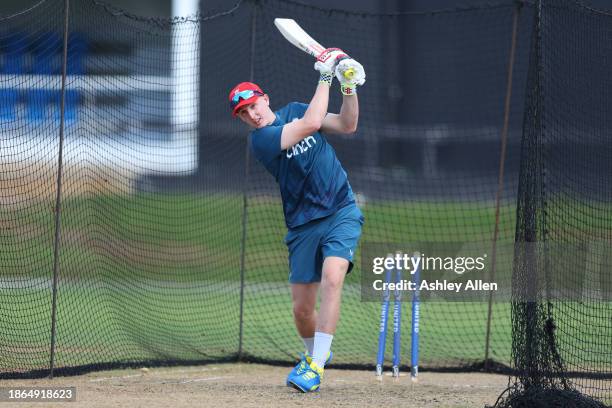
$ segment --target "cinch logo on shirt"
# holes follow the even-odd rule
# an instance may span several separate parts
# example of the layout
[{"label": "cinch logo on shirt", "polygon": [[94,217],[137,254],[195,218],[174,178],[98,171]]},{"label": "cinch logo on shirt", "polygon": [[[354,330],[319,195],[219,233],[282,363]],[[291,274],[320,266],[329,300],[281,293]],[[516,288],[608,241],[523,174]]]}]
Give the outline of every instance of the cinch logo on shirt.
[{"label": "cinch logo on shirt", "polygon": [[298,143],[287,149],[286,150],[286,157],[289,159],[305,152],[310,148],[317,143],[314,136],[309,136],[304,139]]}]

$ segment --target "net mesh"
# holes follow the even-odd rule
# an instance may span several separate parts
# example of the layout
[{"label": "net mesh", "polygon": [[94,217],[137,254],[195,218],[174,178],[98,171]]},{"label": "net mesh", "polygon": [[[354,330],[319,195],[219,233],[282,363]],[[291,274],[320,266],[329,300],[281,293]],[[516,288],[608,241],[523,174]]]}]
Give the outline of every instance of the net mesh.
[{"label": "net mesh", "polygon": [[[595,11],[577,1],[538,1],[528,87],[530,91],[526,104],[516,237],[517,245],[513,283],[517,294],[512,306],[513,337],[512,356],[518,374],[496,405],[502,407],[567,406],[580,407],[601,407],[606,405],[590,397],[610,400],[610,373],[610,318],[612,311],[609,296],[609,256],[612,220],[610,189],[603,187],[610,168],[607,130],[609,121],[599,104],[609,98],[609,87],[588,85],[595,78],[603,84],[610,84],[610,76],[597,62],[603,55],[604,37],[611,22],[611,15]],[[568,25],[579,28],[569,36],[565,29]],[[563,251],[573,256],[567,257],[557,256]],[[577,296],[569,296],[563,285]]]},{"label": "net mesh", "polygon": [[[93,0],[70,4],[64,142],[60,212],[56,209],[62,53],[63,5],[60,0],[45,0],[30,10],[4,19],[0,42],[3,54],[0,114],[2,118],[0,270],[0,377],[45,375],[49,369],[55,236],[59,236],[55,370],[64,374],[125,365],[198,363],[238,359],[290,364],[303,346],[294,328],[287,272],[286,232],[277,185],[246,149],[247,128],[228,114],[227,93],[238,81],[255,80],[270,96],[274,109],[293,101],[309,102],[319,77],[310,58],[286,42],[272,24],[275,17],[295,18],[306,31],[326,46],[340,46],[365,65],[368,83],[359,90],[361,113],[356,135],[328,137],[347,172],[366,219],[361,244],[417,242],[474,242],[487,248],[515,242],[518,204],[519,169],[524,172],[527,141],[521,145],[524,106],[533,109],[525,97],[535,8],[510,1],[432,12],[377,15],[320,9],[287,0],[244,1],[220,15],[170,19],[143,19]],[[591,228],[609,241],[609,200],[605,185],[609,147],[574,142],[590,136],[601,142],[607,129],[605,92],[586,94],[576,113],[571,89],[587,89],[586,67],[607,78],[603,65],[593,68],[583,56],[601,57],[605,44],[583,46],[582,40],[561,32],[566,17],[574,25],[590,19],[584,35],[605,32],[607,18],[573,10],[549,26],[555,30],[547,47],[563,67],[547,85],[555,95],[556,116],[549,119],[563,141],[550,150],[547,178],[570,190],[599,192],[598,201],[567,201],[547,214],[561,236],[582,237]],[[497,299],[490,306],[485,302],[424,302],[421,306],[421,366],[427,369],[503,369],[512,365],[514,305]],[[564,344],[557,348],[570,371],[610,374],[609,304],[593,301],[586,310],[574,303],[554,310],[566,317]],[[359,259],[344,288],[342,318],[334,340],[336,366],[374,368],[380,304],[361,301]],[[510,104],[504,112],[514,17],[518,18]],[[580,384],[590,395],[610,396],[608,383],[582,376]],[[503,179],[499,180],[504,114],[509,116]],[[592,313],[591,337],[585,340],[583,328],[572,326],[583,313]],[[329,110],[339,110],[341,95],[336,83]],[[512,258],[498,256],[496,269],[512,269]],[[410,337],[405,323],[401,349],[409,356]],[[565,126],[593,119],[590,131]],[[579,71],[585,83],[569,81]],[[575,45],[561,53],[558,43]],[[61,229],[55,230],[55,216],[61,216]],[[576,341],[584,341],[593,347],[578,348]],[[574,154],[569,162],[562,145]],[[410,316],[408,301],[402,316]],[[495,215],[499,190],[499,218]]]}]

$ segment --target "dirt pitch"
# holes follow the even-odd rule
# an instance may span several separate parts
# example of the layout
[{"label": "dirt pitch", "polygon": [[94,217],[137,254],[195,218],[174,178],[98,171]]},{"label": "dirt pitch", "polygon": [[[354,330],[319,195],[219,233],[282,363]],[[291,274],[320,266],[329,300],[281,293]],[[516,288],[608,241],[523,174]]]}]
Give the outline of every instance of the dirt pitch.
[{"label": "dirt pitch", "polygon": [[191,407],[362,407],[413,407],[417,408],[444,407],[480,407],[494,403],[497,397],[507,384],[507,376],[476,373],[421,373],[418,383],[414,384],[404,375],[397,381],[386,375],[380,383],[371,371],[327,370],[321,392],[312,394],[302,394],[284,386],[285,377],[290,368],[241,363],[237,364],[220,364],[192,367],[160,368],[106,371],[73,377],[57,377],[52,380],[6,380],[0,382],[1,387],[20,387],[76,386],[77,402],[59,403],[10,403],[2,402],[0,406],[23,408],[27,406],[41,407],[135,407],[158,408]]}]

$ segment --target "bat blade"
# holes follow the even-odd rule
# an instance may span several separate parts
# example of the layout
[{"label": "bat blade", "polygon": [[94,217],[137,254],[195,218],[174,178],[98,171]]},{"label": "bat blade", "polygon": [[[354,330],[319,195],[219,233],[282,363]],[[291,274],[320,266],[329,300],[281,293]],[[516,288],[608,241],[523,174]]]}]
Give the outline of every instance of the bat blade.
[{"label": "bat blade", "polygon": [[326,49],[316,41],[299,26],[293,19],[275,18],[274,23],[277,28],[284,37],[292,44],[303,51],[316,58],[320,54]]}]

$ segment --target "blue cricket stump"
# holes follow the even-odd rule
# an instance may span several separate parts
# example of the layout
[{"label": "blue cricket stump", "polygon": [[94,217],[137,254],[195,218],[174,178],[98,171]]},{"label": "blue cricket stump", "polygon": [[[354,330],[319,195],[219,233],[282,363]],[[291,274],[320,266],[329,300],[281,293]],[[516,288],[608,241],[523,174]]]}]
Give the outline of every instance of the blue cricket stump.
[{"label": "blue cricket stump", "polygon": [[[415,282],[415,289],[412,295],[412,313],[411,336],[411,379],[414,383],[417,381],[419,360],[419,334],[420,312],[420,296],[419,291],[421,267],[419,262],[419,266],[416,270],[413,276],[413,282]],[[414,257],[419,258],[419,254],[415,254]]]},{"label": "blue cricket stump", "polygon": [[[399,378],[399,369],[401,357],[401,316],[402,312],[401,297],[401,290],[396,289],[394,295],[393,324],[393,350],[392,373],[392,377]],[[400,284],[402,277],[401,269],[397,269],[395,282]]]},{"label": "blue cricket stump", "polygon": [[[382,379],[383,368],[385,352],[387,328],[388,313],[390,297],[390,292],[387,288],[383,293],[383,297],[381,309],[381,313],[379,329],[378,350],[377,357],[376,372],[376,376],[380,379]],[[385,273],[385,282],[390,282],[391,278],[392,271],[388,268]]]}]

